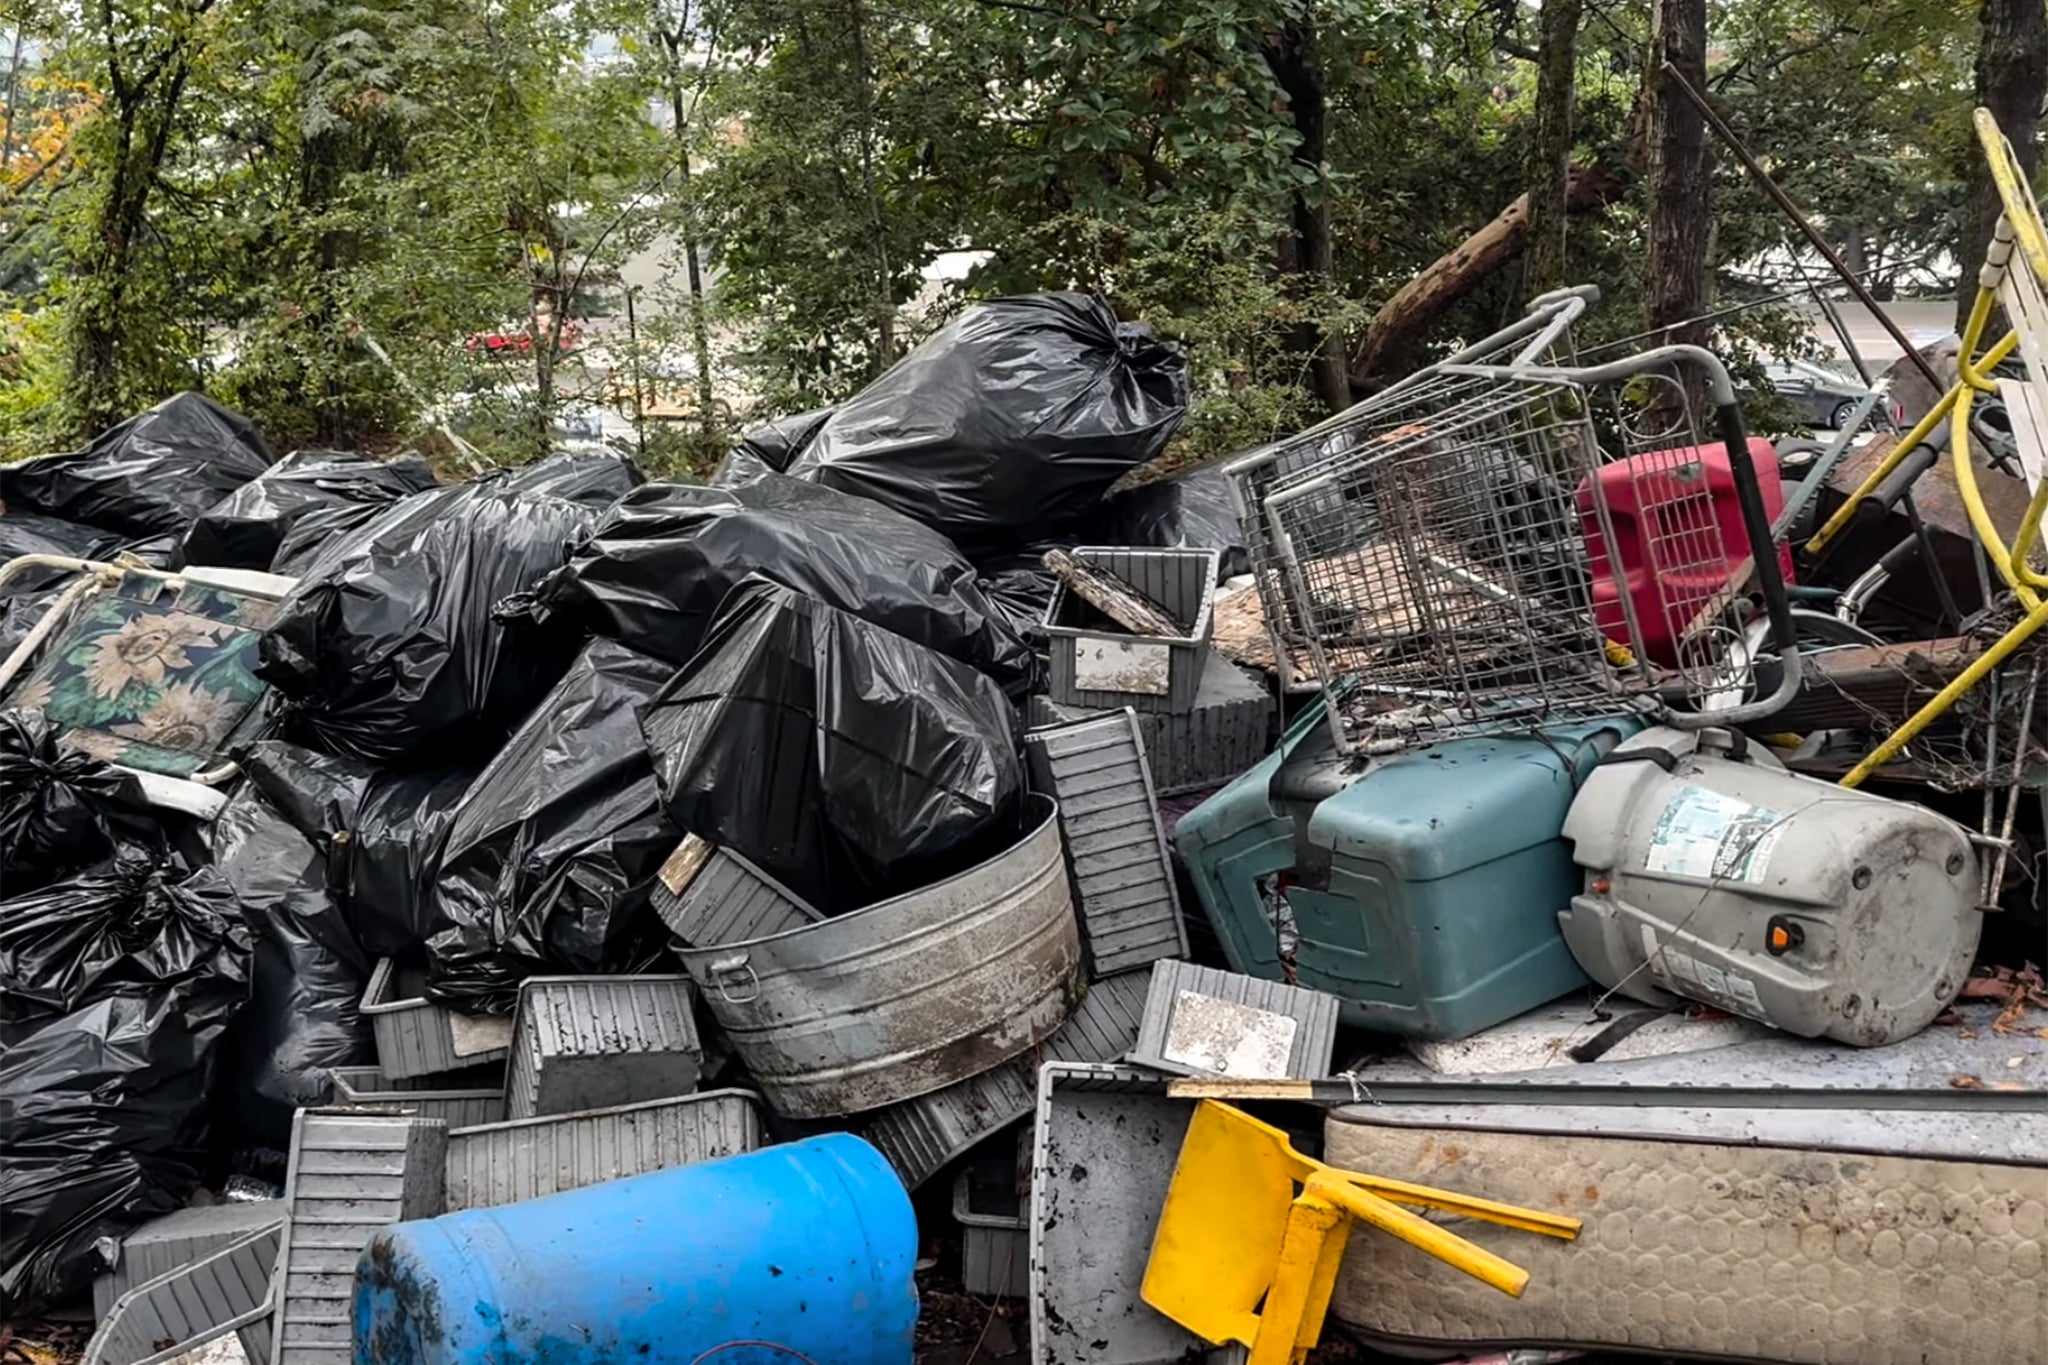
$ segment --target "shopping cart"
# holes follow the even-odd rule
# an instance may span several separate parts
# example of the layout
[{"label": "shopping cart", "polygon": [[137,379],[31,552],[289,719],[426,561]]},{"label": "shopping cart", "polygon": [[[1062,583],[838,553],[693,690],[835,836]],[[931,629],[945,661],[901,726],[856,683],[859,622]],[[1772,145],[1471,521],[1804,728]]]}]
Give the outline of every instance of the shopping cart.
[{"label": "shopping cart", "polygon": [[1457,372],[1455,366],[1473,364],[1538,364],[1569,347],[1569,328],[1599,297],[1597,287],[1588,285],[1555,291],[1535,299],[1522,319],[1439,362],[1415,371],[1387,389],[1299,433],[1230,460],[1223,469],[1245,538],[1266,630],[1283,690],[1294,690],[1296,667],[1306,659],[1307,641],[1302,622],[1293,613],[1263,513],[1265,498],[1310,479],[1327,466],[1346,458],[1475,399],[1492,385],[1484,376]]},{"label": "shopping cart", "polygon": [[[1299,632],[1332,703],[1325,709],[1341,750],[1374,755],[1464,735],[1560,725],[1643,708],[1674,724],[1736,724],[1763,718],[1792,698],[1801,679],[1781,553],[1772,543],[1770,504],[1778,490],[1768,448],[1752,449],[1726,368],[1707,350],[1673,345],[1589,369],[1455,362],[1434,367],[1431,389],[1452,397],[1409,421],[1324,453],[1309,470],[1274,480],[1262,497],[1263,529],[1291,630]],[[1752,577],[1766,606],[1776,658],[1772,668],[1745,642]],[[1695,416],[1698,393],[1715,408],[1714,440]]]}]

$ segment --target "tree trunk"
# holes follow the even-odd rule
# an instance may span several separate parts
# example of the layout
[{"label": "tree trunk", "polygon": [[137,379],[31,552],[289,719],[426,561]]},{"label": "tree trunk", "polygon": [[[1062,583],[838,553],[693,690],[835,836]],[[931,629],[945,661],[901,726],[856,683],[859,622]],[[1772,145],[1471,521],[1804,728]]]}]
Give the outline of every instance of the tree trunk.
[{"label": "tree trunk", "polygon": [[1570,156],[1573,143],[1576,41],[1583,0],[1542,0],[1534,137],[1528,171],[1529,205],[1528,245],[1524,268],[1525,294],[1531,298],[1566,284],[1566,205]]},{"label": "tree trunk", "polygon": [[[1357,391],[1369,391],[1383,386],[1384,380],[1413,364],[1418,346],[1434,322],[1490,274],[1516,258],[1526,244],[1529,228],[1529,196],[1525,193],[1453,251],[1438,259],[1395,294],[1376,314],[1353,357],[1350,382]],[[1603,209],[1621,197],[1628,184],[1622,177],[1597,167],[1574,167],[1569,170],[1565,203],[1568,212],[1591,212]]]},{"label": "tree trunk", "polygon": [[[697,376],[696,387],[701,429],[708,438],[715,430],[715,394],[702,273],[699,258],[699,245],[693,230],[686,229],[682,237],[690,302],[692,345]],[[687,108],[683,83],[682,49],[688,34],[680,24],[674,32],[661,31],[660,37],[668,52],[671,72],[671,101],[677,148],[681,196],[686,212],[693,213]]]},{"label": "tree trunk", "polygon": [[[1980,36],[1975,69],[1975,104],[1990,111],[2011,144],[2021,166],[2030,178],[2037,166],[2042,104],[2048,89],[2048,8],[2039,0],[1983,0],[1979,12]],[[1965,177],[1968,188],[1967,212],[1955,254],[1962,267],[1958,293],[1957,328],[1960,333],[1977,292],[1977,275],[2001,209],[1997,193],[1976,138],[1967,143]]]},{"label": "tree trunk", "polygon": [[[1282,250],[1284,266],[1297,276],[1302,294],[1310,298],[1330,288],[1334,271],[1334,252],[1330,222],[1329,189],[1323,175],[1327,136],[1327,101],[1313,21],[1305,15],[1290,18],[1268,38],[1262,50],[1267,66],[1288,97],[1289,109],[1299,140],[1292,159],[1315,178],[1312,186],[1296,190],[1292,197],[1290,239]],[[1309,358],[1317,396],[1326,412],[1340,411],[1353,401],[1340,338],[1308,322],[1299,327],[1293,344],[1296,353]]]},{"label": "tree trunk", "polygon": [[872,372],[878,375],[895,359],[895,304],[893,296],[893,272],[889,255],[885,220],[874,172],[874,76],[869,64],[863,14],[859,0],[846,0],[860,119],[859,139],[863,193],[869,210],[877,275],[875,304],[878,350]]},{"label": "tree trunk", "polygon": [[[1711,326],[1700,318],[1709,308],[1708,248],[1711,219],[1711,164],[1704,116],[1662,69],[1666,62],[1695,90],[1706,90],[1705,61],[1706,0],[1656,0],[1647,71],[1645,143],[1649,188],[1647,326],[1656,333],[1652,344],[1706,344]],[[1659,425],[1671,425],[1679,416],[1673,400],[1653,402],[1651,417]],[[1703,413],[1704,392],[1684,394],[1692,412]]]}]

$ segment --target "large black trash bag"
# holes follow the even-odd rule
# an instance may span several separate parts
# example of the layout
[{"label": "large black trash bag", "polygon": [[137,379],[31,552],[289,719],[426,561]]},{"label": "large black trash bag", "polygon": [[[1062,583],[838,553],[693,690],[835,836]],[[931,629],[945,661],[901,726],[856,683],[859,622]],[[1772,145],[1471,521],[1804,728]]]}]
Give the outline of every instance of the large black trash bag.
[{"label": "large black trash bag", "polygon": [[735,587],[696,658],[642,711],[642,723],[668,812],[679,828],[740,852],[821,910],[839,914],[935,881],[1000,850],[1017,837],[1023,786],[1012,707],[991,679],[885,629],[757,577]]},{"label": "large black trash bag", "polygon": [[295,1108],[323,1103],[331,1088],[330,1067],[374,1061],[371,1033],[358,1007],[372,964],[330,892],[324,856],[252,784],[237,792],[211,826],[213,864],[237,896],[254,941],[252,998],[230,1034],[229,1067],[236,1123],[246,1141],[284,1146]]},{"label": "large black trash bag", "polygon": [[1219,581],[1250,572],[1249,553],[1221,465],[1212,464],[1133,488],[1108,499],[1104,508],[1105,534],[1102,544],[1220,551]]},{"label": "large black trash bag", "polygon": [[754,572],[872,622],[983,671],[1019,696],[1037,679],[1037,662],[1016,630],[976,586],[974,569],[941,535],[877,503],[772,474],[754,484],[728,490],[657,482],[636,490],[614,506],[563,569],[537,585],[532,600],[541,621],[564,620],[680,666],[694,655],[718,606],[738,581]]},{"label": "large black trash bag", "polygon": [[734,487],[753,482],[769,474],[784,472],[809,445],[836,408],[824,407],[777,419],[744,434],[738,444],[719,465],[709,482],[716,487]]},{"label": "large black trash bag", "polygon": [[1058,293],[997,300],[966,311],[833,414],[787,472],[884,503],[944,533],[971,556],[1000,552],[1088,517],[1117,477],[1158,455],[1184,415],[1187,399],[1186,362],[1177,349],[1120,326],[1104,302],[1080,294]]},{"label": "large black trash bag", "polygon": [[528,622],[494,620],[493,605],[565,563],[571,543],[587,533],[597,514],[582,505],[544,494],[504,492],[488,485],[444,488],[413,495],[314,559],[262,638],[258,673],[293,704],[288,731],[325,751],[416,770],[451,766],[490,755],[573,658],[574,644]]},{"label": "large black trash bag", "polygon": [[666,817],[636,715],[676,670],[607,639],[593,642],[463,797],[443,841],[435,887],[438,917],[450,925],[428,941],[429,993],[465,1011],[510,1012],[523,978],[544,971],[588,974],[623,970],[659,950],[663,934],[648,901],[653,876],[682,836]]},{"label": "large black trash bag", "polygon": [[340,451],[302,450],[288,456],[202,514],[185,533],[181,548],[185,564],[270,570],[292,527],[309,514],[331,508],[380,509],[412,494],[437,486],[431,466],[414,454],[383,463]]},{"label": "large black trash bag", "polygon": [[0,903],[0,1095],[6,1099],[0,1146],[0,1317],[10,1318],[83,1291],[95,1271],[94,1242],[184,1205],[197,1188],[208,1157],[206,1110],[222,1032],[248,998],[251,943],[232,892],[211,868],[192,873],[141,869],[71,879]]},{"label": "large black trash bag", "polygon": [[251,782],[324,857],[330,893],[343,905],[351,931],[370,957],[399,956],[414,950],[445,925],[435,914],[431,882],[448,825],[478,770],[470,767],[415,774],[380,770],[358,760],[327,755],[281,741],[263,740],[249,746],[240,757]]},{"label": "large black trash bag", "polygon": [[[87,559],[101,559],[117,547],[123,539],[121,535],[57,518],[29,512],[0,508],[0,563],[25,555],[49,555]],[[16,590],[13,583],[0,588],[9,594]]]},{"label": "large black trash bag", "polygon": [[497,491],[548,495],[602,510],[643,482],[643,477],[628,457],[611,451],[579,449],[555,452],[528,464],[477,481],[494,487]]},{"label": "large black trash bag", "polygon": [[136,537],[182,533],[196,517],[267,469],[275,458],[253,424],[199,393],[181,393],[99,435],[81,451],[39,457],[0,467],[0,498],[11,508],[53,516]]},{"label": "large black trash bag", "polygon": [[161,848],[135,780],[90,757],[58,748],[57,729],[38,712],[0,709],[0,896],[12,896],[114,858],[124,847],[147,861]]}]

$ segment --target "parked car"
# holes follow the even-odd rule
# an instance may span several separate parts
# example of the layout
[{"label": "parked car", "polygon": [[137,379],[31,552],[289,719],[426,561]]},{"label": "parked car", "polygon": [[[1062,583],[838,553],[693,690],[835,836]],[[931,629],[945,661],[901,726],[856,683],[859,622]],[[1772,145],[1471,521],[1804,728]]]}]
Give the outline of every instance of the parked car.
[{"label": "parked car", "polygon": [[1813,363],[1797,359],[1775,362],[1765,367],[1765,372],[1778,397],[1788,403],[1803,421],[1812,426],[1838,429],[1846,424],[1856,406],[1870,391],[1863,383]]}]

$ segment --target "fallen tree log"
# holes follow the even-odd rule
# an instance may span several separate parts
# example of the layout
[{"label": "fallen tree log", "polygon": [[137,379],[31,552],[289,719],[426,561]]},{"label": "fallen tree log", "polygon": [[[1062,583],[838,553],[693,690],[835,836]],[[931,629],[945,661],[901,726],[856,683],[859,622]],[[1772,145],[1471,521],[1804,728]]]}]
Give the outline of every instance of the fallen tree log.
[{"label": "fallen tree log", "polygon": [[1117,576],[1083,563],[1061,550],[1050,550],[1043,555],[1043,564],[1075,594],[1125,629],[1142,636],[1183,636],[1189,634],[1190,626],[1180,621],[1163,606]]},{"label": "fallen tree log", "polygon": [[[1353,355],[1350,380],[1355,393],[1370,393],[1401,368],[1434,323],[1489,275],[1517,257],[1527,242],[1529,227],[1529,197],[1524,192],[1492,220],[1404,285],[1375,315]],[[1575,165],[1569,170],[1565,205],[1568,214],[1600,211],[1618,200],[1628,187],[1626,177],[1604,168]]]}]

